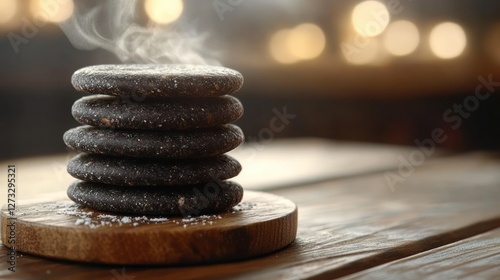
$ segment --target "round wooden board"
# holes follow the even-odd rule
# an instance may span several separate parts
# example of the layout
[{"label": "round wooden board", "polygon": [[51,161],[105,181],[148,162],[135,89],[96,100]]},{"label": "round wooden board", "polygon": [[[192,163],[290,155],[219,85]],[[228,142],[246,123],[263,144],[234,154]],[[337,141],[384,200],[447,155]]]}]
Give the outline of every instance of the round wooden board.
[{"label": "round wooden board", "polygon": [[48,257],[75,261],[114,264],[156,264],[175,265],[222,262],[238,260],[266,254],[280,249],[290,244],[296,238],[297,224],[297,208],[294,203],[284,198],[267,193],[246,191],[242,202],[231,211],[217,215],[208,215],[189,218],[170,218],[122,215],[100,212],[81,207],[69,200],[65,200],[20,206],[17,207],[17,220],[9,220],[9,212],[4,208],[1,213],[2,233],[2,241],[7,247],[11,246],[8,240],[10,234],[9,223],[15,221],[15,245],[17,251]]}]

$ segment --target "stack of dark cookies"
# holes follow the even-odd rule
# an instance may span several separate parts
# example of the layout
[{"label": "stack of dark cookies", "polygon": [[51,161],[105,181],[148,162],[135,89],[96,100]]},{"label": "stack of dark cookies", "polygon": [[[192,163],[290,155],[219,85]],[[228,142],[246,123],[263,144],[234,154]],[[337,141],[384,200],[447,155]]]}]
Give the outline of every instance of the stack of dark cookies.
[{"label": "stack of dark cookies", "polygon": [[240,145],[244,138],[242,131],[235,125],[229,124],[242,116],[243,108],[240,102],[229,94],[235,92],[242,86],[243,78],[239,72],[224,67],[185,65],[100,65],[80,69],[73,74],[72,82],[77,91],[92,94],[76,101],[72,108],[72,114],[76,120],[85,125],[71,129],[64,134],[64,141],[68,147],[81,153],[70,160],[67,171],[78,180],[68,188],[68,197],[79,204],[96,210],[144,215],[195,215],[227,211],[241,201],[244,189],[236,183],[228,180],[241,172],[241,165],[234,159],[224,154]]}]

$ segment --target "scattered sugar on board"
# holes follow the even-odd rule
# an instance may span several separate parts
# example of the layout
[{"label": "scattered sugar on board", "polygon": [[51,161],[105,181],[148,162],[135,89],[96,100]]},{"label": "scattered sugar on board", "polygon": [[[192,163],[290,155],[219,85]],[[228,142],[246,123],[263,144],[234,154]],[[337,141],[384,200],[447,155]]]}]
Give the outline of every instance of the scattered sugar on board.
[{"label": "scattered sugar on board", "polygon": [[251,202],[242,202],[239,204],[232,208],[234,209],[233,210],[232,213],[251,210],[258,204]]},{"label": "scattered sugar on board", "polygon": [[[218,220],[222,219],[222,215],[213,215],[189,216],[182,218],[177,218],[137,216],[130,216],[107,214],[96,214],[92,211],[84,210],[86,209],[71,202],[54,202],[54,203],[38,205],[26,208],[24,208],[16,213],[17,216],[33,215],[44,215],[44,213],[54,213],[61,215],[69,215],[77,218],[74,224],[78,226],[82,225],[91,228],[96,228],[106,226],[121,226],[124,224],[130,224],[135,227],[141,224],[148,224],[169,223],[176,224],[185,228],[192,225],[213,225]],[[243,202],[232,208],[232,213],[251,210],[257,204],[248,202]]]}]

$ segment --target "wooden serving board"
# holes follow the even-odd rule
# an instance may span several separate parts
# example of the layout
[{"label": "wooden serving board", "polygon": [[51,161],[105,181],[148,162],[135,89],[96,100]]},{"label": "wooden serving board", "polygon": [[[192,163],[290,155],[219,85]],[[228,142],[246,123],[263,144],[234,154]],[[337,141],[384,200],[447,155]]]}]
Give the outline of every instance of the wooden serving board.
[{"label": "wooden serving board", "polygon": [[5,208],[1,211],[2,233],[2,243],[9,247],[13,245],[7,241],[11,235],[8,225],[11,221],[15,221],[15,246],[17,251],[42,256],[75,261],[114,264],[168,264],[173,265],[224,262],[250,258],[256,256],[267,254],[285,247],[295,240],[297,229],[297,207],[293,202],[275,195],[259,192],[246,191],[242,202],[230,212],[196,217],[174,218],[119,215],[95,211],[78,206],[70,200],[64,200],[19,206],[15,215],[16,220],[9,220],[10,214]]},{"label": "wooden serving board", "polygon": [[358,273],[349,276],[341,280],[368,279],[388,279],[392,278],[403,279],[500,279],[500,228],[479,235],[427,251]]}]

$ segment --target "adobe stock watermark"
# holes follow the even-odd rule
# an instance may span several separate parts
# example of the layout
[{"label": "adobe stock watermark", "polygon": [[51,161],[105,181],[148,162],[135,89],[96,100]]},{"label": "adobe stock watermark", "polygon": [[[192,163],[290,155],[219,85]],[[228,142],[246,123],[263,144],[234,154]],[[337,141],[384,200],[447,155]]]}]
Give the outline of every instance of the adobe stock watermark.
[{"label": "adobe stock watermark", "polygon": [[[422,140],[416,139],[414,142],[418,148],[412,151],[406,158],[401,155],[398,158],[399,163],[397,173],[393,172],[385,172],[384,177],[389,188],[393,193],[397,184],[405,181],[414,173],[415,168],[423,164],[427,158],[433,154],[436,150],[436,146],[445,142],[448,138],[443,128],[438,127],[432,130],[430,137]],[[479,82],[475,89],[475,94],[467,95],[460,104],[455,104],[443,113],[443,121],[451,126],[452,130],[457,130],[463,123],[464,119],[468,119],[472,113],[478,110],[481,102],[486,100],[496,91],[496,87],[500,87],[500,81],[494,81],[491,73],[487,78],[480,76],[477,78]]]},{"label": "adobe stock watermark", "polygon": [[[387,15],[385,9],[370,11],[370,14],[373,18],[363,26],[363,34],[357,33],[355,37],[349,42],[342,42],[340,46],[342,51],[346,57],[350,58],[354,55],[361,53],[363,49],[367,48],[371,42],[371,38],[367,34],[378,34],[382,32],[386,25],[389,20],[388,16],[392,15],[396,15],[402,12],[404,8],[400,0],[389,0],[385,3],[388,13]],[[411,1],[413,0],[406,0]]]},{"label": "adobe stock watermark", "polygon": [[264,150],[267,145],[274,141],[275,134],[283,131],[291,122],[291,120],[295,120],[298,115],[289,113],[285,105],[281,110],[281,111],[276,108],[273,108],[272,111],[274,115],[270,120],[267,127],[265,127],[259,130],[256,137],[252,136],[248,137],[249,142],[245,150],[248,153],[246,161],[250,161],[254,159],[258,152]]},{"label": "adobe stock watermark", "polygon": [[195,216],[199,216],[202,211],[210,208],[209,206],[215,201],[221,190],[221,184],[223,184],[222,180],[214,179],[214,180],[203,185],[203,187],[193,187],[191,190],[192,197],[188,195],[186,196],[180,196],[178,203],[178,207],[179,211],[184,218],[189,218]]},{"label": "adobe stock watermark", "polygon": [[217,14],[220,20],[220,21],[224,21],[224,14],[228,12],[232,12],[246,0],[214,0],[212,3]]},{"label": "adobe stock watermark", "polygon": [[45,27],[47,23],[46,19],[51,18],[55,16],[59,13],[61,8],[68,4],[70,2],[63,0],[46,0],[40,8],[36,13],[31,20],[24,16],[21,19],[22,25],[20,34],[13,32],[9,32],[7,35],[12,48],[17,55],[20,50],[20,45],[29,43],[30,39],[34,38],[39,32],[40,28]]}]

